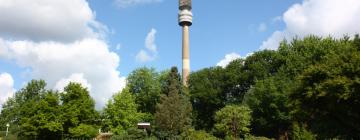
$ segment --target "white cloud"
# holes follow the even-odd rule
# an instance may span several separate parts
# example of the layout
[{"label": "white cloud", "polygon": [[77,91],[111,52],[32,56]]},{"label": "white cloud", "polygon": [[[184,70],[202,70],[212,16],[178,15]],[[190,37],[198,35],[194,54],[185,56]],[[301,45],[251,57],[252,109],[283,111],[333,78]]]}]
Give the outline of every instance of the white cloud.
[{"label": "white cloud", "polygon": [[259,48],[262,50],[266,49],[271,50],[275,50],[279,47],[279,43],[283,40],[285,39],[287,40],[291,40],[292,37],[294,37],[294,35],[286,31],[275,31],[272,35],[272,36],[262,43],[261,47]]},{"label": "white cloud", "polygon": [[344,35],[352,35],[360,32],[360,26],[357,24],[360,23],[360,0],[305,0],[300,4],[295,4],[288,9],[283,15],[283,20],[287,27],[283,30],[274,32],[272,36],[262,43],[261,49],[275,49],[279,47],[279,42],[283,39],[290,39],[296,36],[303,37],[310,34],[322,36],[326,36],[341,37]]},{"label": "white cloud", "polygon": [[136,56],[136,60],[139,62],[146,62],[155,60],[157,56],[157,47],[155,43],[156,35],[155,37],[157,30],[152,28],[150,32],[147,35],[145,39],[145,47],[147,50],[142,49],[138,52]]},{"label": "white cloud", "polygon": [[2,107],[2,106],[6,101],[8,98],[12,97],[15,91],[14,87],[13,89],[14,83],[14,81],[11,75],[7,73],[1,73],[0,76],[0,111]]},{"label": "white cloud", "polygon": [[[105,105],[106,101],[112,96],[112,94],[122,89],[125,85],[125,77],[120,77],[120,73],[117,69],[120,60],[118,55],[109,51],[107,44],[104,41],[96,39],[86,39],[72,43],[66,44],[55,42],[42,42],[38,43],[30,41],[5,41],[0,39],[0,44],[2,44],[2,48],[7,48],[8,52],[8,58],[15,61],[19,66],[32,68],[31,74],[32,78],[45,80],[50,88],[55,88],[60,86],[62,81],[78,79],[81,82],[85,83],[85,86],[91,85],[90,93],[97,103],[97,107],[99,108]],[[80,75],[75,73],[81,73]]]},{"label": "white cloud", "polygon": [[71,74],[68,78],[64,78],[58,81],[55,86],[55,89],[62,92],[64,91],[64,87],[65,87],[71,82],[79,83],[84,87],[86,87],[90,92],[91,90],[91,84],[89,84],[87,80],[84,78],[84,74],[82,73],[73,73],[75,74]]},{"label": "white cloud", "polygon": [[267,25],[264,23],[260,23],[262,24],[259,24],[257,31],[258,29],[258,32],[263,32],[267,30]]},{"label": "white cloud", "polygon": [[242,57],[238,54],[233,52],[234,53],[226,54],[224,59],[217,63],[217,66],[220,66],[224,68],[231,62],[234,60],[241,58]]},{"label": "white cloud", "polygon": [[145,47],[149,50],[155,53],[157,52],[157,47],[155,43],[155,38],[156,38],[155,36],[157,31],[153,28],[151,30],[147,35],[145,41]]},{"label": "white cloud", "polygon": [[103,36],[107,29],[105,26],[95,20],[95,15],[90,8],[86,0],[37,0],[33,1],[25,0],[0,0],[0,34],[3,38],[15,40],[19,40],[48,41],[56,41],[69,42],[89,37],[98,37]]},{"label": "white cloud", "polygon": [[87,0],[39,0],[35,1],[17,0],[0,0],[0,58],[12,62],[25,69],[22,73],[27,73],[32,79],[44,79],[48,84],[48,88],[54,88],[59,89],[71,81],[79,82],[89,88],[91,96],[95,99],[97,108],[100,109],[114,93],[122,89],[125,85],[125,78],[120,76],[120,72],[117,70],[119,65],[120,59],[116,53],[110,51],[108,45],[103,37],[108,33],[106,26],[95,20],[95,14],[90,8]]},{"label": "white cloud", "polygon": [[141,62],[145,62],[152,61],[155,59],[153,58],[155,57],[151,56],[150,55],[147,51],[143,50],[140,50],[136,56],[136,61]]},{"label": "white cloud", "polygon": [[125,8],[131,6],[139,5],[143,4],[158,3],[164,1],[162,0],[115,0],[116,5],[122,8]]}]

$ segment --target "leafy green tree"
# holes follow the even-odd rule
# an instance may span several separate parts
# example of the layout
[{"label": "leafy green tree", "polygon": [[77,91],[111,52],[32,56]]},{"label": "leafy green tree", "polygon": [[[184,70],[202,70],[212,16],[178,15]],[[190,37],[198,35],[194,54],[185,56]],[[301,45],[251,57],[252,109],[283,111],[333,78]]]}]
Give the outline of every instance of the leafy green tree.
[{"label": "leafy green tree", "polygon": [[139,113],[137,110],[138,105],[135,103],[135,99],[134,95],[130,93],[128,88],[125,88],[120,92],[114,95],[113,94],[113,99],[109,101],[104,110],[105,116],[105,126],[109,128],[111,132],[117,135],[123,133],[128,129],[132,127],[136,127],[137,123],[138,123],[143,119],[144,115],[143,113]]},{"label": "leafy green tree", "polygon": [[135,100],[138,105],[138,110],[144,113],[148,113],[153,114],[155,113],[155,108],[160,98],[160,83],[158,79],[158,73],[154,71],[156,70],[154,69],[150,69],[145,67],[134,70],[132,73],[130,73],[127,79],[127,84],[129,88],[129,92],[134,94],[135,96]]},{"label": "leafy green tree", "polygon": [[[358,108],[360,107],[359,99],[360,87],[360,51],[353,45],[353,41],[346,38],[338,40],[330,39],[320,39],[317,44],[327,52],[318,61],[313,63],[303,70],[303,71],[298,77],[300,83],[296,91],[291,95],[293,103],[299,107],[297,110],[296,118],[308,124],[312,131],[316,133],[322,139],[334,138],[347,139],[360,139],[360,112]],[[328,44],[320,43],[328,40]],[[302,41],[306,42],[307,38]]]},{"label": "leafy green tree", "polygon": [[[288,137],[288,135],[292,126],[292,121],[296,121],[298,115],[291,119],[291,112],[297,112],[293,105],[295,102],[289,100],[289,95],[297,91],[297,88],[301,88],[299,85],[299,76],[309,67],[323,60],[327,54],[331,53],[331,51],[339,51],[337,50],[333,50],[335,45],[336,46],[342,45],[331,38],[321,38],[313,36],[310,36],[303,39],[299,39],[295,38],[290,44],[284,41],[280,44],[279,50],[275,51],[273,55],[275,59],[272,60],[265,57],[268,64],[271,64],[268,70],[270,75],[265,76],[265,79],[256,79],[257,81],[248,93],[246,101],[253,110],[253,115],[254,120],[252,124],[253,132],[258,135],[264,135],[270,137],[275,137],[279,138],[284,137]],[[257,74],[249,74],[253,76]],[[345,43],[347,39],[344,39]],[[267,67],[269,66],[263,65],[263,66]]]},{"label": "leafy green tree", "polygon": [[191,115],[192,107],[185,94],[180,94],[182,89],[178,86],[180,82],[180,77],[176,67],[173,67],[170,72],[168,90],[169,88],[169,93],[161,96],[160,102],[157,106],[155,116],[155,122],[159,137],[171,138],[175,138],[186,130],[191,127]]},{"label": "leafy green tree", "polygon": [[195,118],[195,129],[203,129],[209,131],[212,129],[215,122],[214,117],[216,111],[222,108],[226,105],[226,96],[223,89],[225,80],[223,75],[224,71],[221,67],[214,67],[210,68],[206,68],[193,73],[190,75],[189,84],[190,97],[194,111]]},{"label": "leafy green tree", "polygon": [[112,136],[110,140],[145,140],[147,139],[147,135],[146,131],[136,128],[129,128],[128,130],[120,134],[119,134]]},{"label": "leafy green tree", "polygon": [[299,125],[298,123],[294,122],[292,126],[291,139],[296,140],[316,140],[316,135],[313,134],[309,131],[308,130],[306,126],[304,125]]},{"label": "leafy green tree", "polygon": [[269,137],[279,138],[283,136],[287,136],[290,130],[292,121],[290,112],[292,111],[292,108],[288,105],[289,95],[294,87],[294,82],[288,79],[280,74],[275,77],[270,77],[264,80],[257,81],[255,85],[249,91],[246,97],[245,101],[252,110],[253,111],[252,116],[253,119],[251,127],[252,127],[252,132],[257,135]]},{"label": "leafy green tree", "polygon": [[3,124],[10,123],[10,126],[18,126],[17,133],[21,139],[59,139],[59,136],[63,130],[62,123],[62,118],[60,110],[60,102],[58,93],[45,89],[46,83],[42,80],[32,80],[23,88],[16,93],[14,98],[9,99],[5,104],[1,113],[1,120]]},{"label": "leafy green tree", "polygon": [[204,129],[209,131],[213,128],[215,112],[219,110],[228,104],[237,104],[242,103],[245,96],[249,89],[254,85],[256,80],[261,80],[265,78],[276,74],[283,64],[283,58],[275,51],[265,50],[263,51],[257,52],[243,60],[244,59],[239,59],[232,61],[229,65],[224,68],[218,67],[206,68],[193,73],[190,75],[189,88],[191,99],[196,117],[195,124],[195,129]]},{"label": "leafy green tree", "polygon": [[250,127],[251,119],[251,109],[246,106],[240,105],[242,106],[232,105],[227,105],[222,109],[216,112],[215,118],[216,122],[215,127],[216,131],[222,132],[226,134],[228,136],[232,136],[233,140],[239,138],[239,135],[244,136],[248,134],[249,134],[250,130],[249,125]]},{"label": "leafy green tree", "polygon": [[219,139],[214,136],[210,134],[203,130],[199,130],[197,131],[193,129],[189,129],[182,134],[182,138],[188,140],[217,140]]},{"label": "leafy green tree", "polygon": [[359,34],[356,34],[353,41],[353,45],[356,49],[357,47],[358,52],[360,49],[360,38]]},{"label": "leafy green tree", "polygon": [[229,65],[225,67],[223,74],[224,76],[223,80],[224,86],[222,87],[224,91],[223,91],[227,98],[225,102],[228,104],[236,103],[241,103],[247,91],[254,85],[256,80],[260,80],[273,75],[277,73],[279,69],[283,64],[283,60],[279,54],[276,51],[266,50],[256,52],[249,56],[245,60],[241,59],[235,60],[229,63]]},{"label": "leafy green tree", "polygon": [[168,89],[169,81],[168,81],[170,74],[170,70],[163,70],[165,71],[161,71],[159,74],[157,79],[158,79],[160,86],[160,93],[162,94],[166,94],[168,93],[164,91],[168,91]]},{"label": "leafy green tree", "polygon": [[[87,138],[88,136],[93,134],[93,133],[92,129],[89,129],[89,127],[94,127],[95,130],[96,128],[92,125],[95,124],[99,121],[99,115],[98,113],[95,109],[95,101],[91,98],[87,89],[81,86],[81,84],[77,83],[69,83],[64,89],[64,91],[61,95],[62,106],[62,110],[64,117],[64,126],[63,124],[64,132],[65,134],[69,135],[69,137],[83,138]],[[88,130],[90,131],[84,131],[81,135],[77,134],[74,134],[74,132],[78,132],[81,130]]]},{"label": "leafy green tree", "polygon": [[69,132],[71,135],[71,137],[76,138],[84,138],[88,139],[96,137],[98,133],[98,130],[94,126],[86,124],[79,124],[79,125],[75,127],[69,128]]},{"label": "leafy green tree", "polygon": [[29,116],[26,118],[22,118],[22,130],[26,130],[28,127],[35,126],[35,127],[37,138],[42,139],[59,139],[63,130],[62,123],[63,125],[63,120],[60,108],[60,103],[59,96],[58,94],[51,91],[49,91],[41,95],[41,99],[36,103],[33,104],[33,109],[37,111],[35,112],[34,112],[33,116]]}]

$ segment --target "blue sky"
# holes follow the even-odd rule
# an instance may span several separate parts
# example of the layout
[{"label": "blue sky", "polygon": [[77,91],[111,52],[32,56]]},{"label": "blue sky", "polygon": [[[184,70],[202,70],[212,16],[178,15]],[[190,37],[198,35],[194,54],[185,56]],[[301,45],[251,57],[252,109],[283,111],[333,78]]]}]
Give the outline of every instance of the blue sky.
[{"label": "blue sky", "polygon": [[[220,0],[208,2],[201,0],[193,0],[193,6],[194,22],[190,29],[191,53],[191,66],[192,70],[198,70],[206,67],[215,66],[227,53],[235,52],[243,56],[251,52],[258,50],[263,41],[267,39],[275,30],[283,28],[284,24],[280,21],[274,21],[275,18],[280,16],[293,4],[300,1],[298,0],[235,0]],[[115,49],[117,44],[121,44],[121,49],[118,50],[114,49],[121,57],[119,70],[124,75],[126,75],[137,67],[145,66],[154,67],[159,70],[167,69],[173,66],[181,67],[181,29],[177,23],[178,2],[173,0],[165,0],[158,2],[121,7],[117,6],[114,1],[109,1],[89,0],[90,6],[96,13],[97,20],[103,23],[113,30],[114,34],[109,35],[109,42]],[[153,61],[142,63],[136,62],[135,57],[139,50],[144,47],[144,41],[147,34],[153,28],[157,30],[155,42],[158,48],[158,57]],[[261,24],[266,26],[264,30],[259,31],[258,29]]]},{"label": "blue sky", "polygon": [[[114,93],[120,91],[126,84],[126,76],[135,69],[142,66],[153,67],[160,71],[167,69],[173,66],[181,67],[181,28],[177,24],[178,0],[52,0],[36,1],[14,0],[1,0],[0,5],[0,105],[4,102],[31,79],[43,79],[48,83],[47,88],[61,91],[70,81],[80,83],[90,91],[90,95],[94,98],[97,104],[97,108],[101,108]],[[193,0],[193,24],[190,28],[190,48],[191,70],[195,71],[206,67],[217,66],[225,66],[233,59],[245,57],[255,51],[266,49],[276,50],[280,41],[284,39],[290,40],[296,36],[300,38],[309,35],[341,37],[345,34],[352,35],[360,32],[360,0],[210,0]]]}]

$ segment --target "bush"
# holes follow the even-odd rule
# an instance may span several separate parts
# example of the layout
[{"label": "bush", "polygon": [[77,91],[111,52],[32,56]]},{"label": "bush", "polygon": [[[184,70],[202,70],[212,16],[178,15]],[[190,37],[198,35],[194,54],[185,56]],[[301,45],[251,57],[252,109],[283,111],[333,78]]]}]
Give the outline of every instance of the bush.
[{"label": "bush", "polygon": [[203,130],[197,131],[193,129],[189,129],[189,130],[183,133],[182,135],[183,139],[188,140],[216,140],[218,139],[214,136],[210,134]]},{"label": "bush", "polygon": [[69,129],[69,131],[71,135],[71,137],[78,138],[92,138],[96,137],[96,136],[98,133],[97,129],[94,126],[85,124],[80,124],[79,126],[72,128]]},{"label": "bush", "polygon": [[244,138],[247,140],[274,140],[266,137],[261,137],[249,135]]},{"label": "bush", "polygon": [[304,125],[300,125],[297,123],[293,123],[292,127],[291,138],[291,139],[296,140],[316,140],[316,135],[312,134],[310,131],[308,131]]},{"label": "bush", "polygon": [[128,139],[135,140],[139,140],[150,139],[146,137],[148,136],[147,135],[146,131],[140,129],[134,128],[129,128],[126,132],[121,134],[112,136],[110,140],[130,140]]}]

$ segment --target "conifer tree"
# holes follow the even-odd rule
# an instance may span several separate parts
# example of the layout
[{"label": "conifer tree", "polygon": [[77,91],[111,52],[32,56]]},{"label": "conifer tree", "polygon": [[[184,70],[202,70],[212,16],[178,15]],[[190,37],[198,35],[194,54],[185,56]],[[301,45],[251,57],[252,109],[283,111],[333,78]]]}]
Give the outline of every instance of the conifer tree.
[{"label": "conifer tree", "polygon": [[188,129],[191,125],[191,116],[192,108],[190,103],[188,99],[185,94],[180,94],[182,91],[182,87],[180,83],[180,77],[176,67],[173,67],[170,72],[168,78],[168,86],[166,93],[161,96],[160,103],[156,106],[155,121],[158,131],[158,136],[161,138],[175,138]]}]

